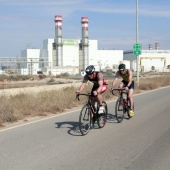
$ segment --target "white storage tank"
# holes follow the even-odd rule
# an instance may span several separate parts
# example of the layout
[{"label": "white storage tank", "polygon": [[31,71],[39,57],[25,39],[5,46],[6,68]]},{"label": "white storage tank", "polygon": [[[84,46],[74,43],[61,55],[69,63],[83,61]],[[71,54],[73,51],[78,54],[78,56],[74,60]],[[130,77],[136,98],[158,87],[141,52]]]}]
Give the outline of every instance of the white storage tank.
[{"label": "white storage tank", "polygon": [[138,61],[135,60],[131,61],[130,65],[131,63],[130,69],[133,71],[137,71],[136,66],[137,68],[137,62]]},{"label": "white storage tank", "polygon": [[94,65],[95,69],[95,71],[101,71],[101,69],[99,65]]}]

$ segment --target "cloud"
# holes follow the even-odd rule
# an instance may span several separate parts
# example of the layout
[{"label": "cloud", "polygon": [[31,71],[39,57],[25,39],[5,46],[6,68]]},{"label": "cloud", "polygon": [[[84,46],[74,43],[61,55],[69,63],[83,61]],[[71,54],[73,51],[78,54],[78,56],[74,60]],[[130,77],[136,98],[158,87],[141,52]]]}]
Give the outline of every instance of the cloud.
[{"label": "cloud", "polygon": [[[101,5],[96,8],[95,6],[90,6],[88,9],[87,7],[87,11],[95,12],[96,13],[117,14],[123,14],[121,15],[127,14],[132,15],[136,14],[136,8],[135,6],[131,6],[124,8],[126,7],[112,6],[114,7],[107,5],[109,6],[104,5],[106,6]],[[168,7],[161,5],[163,6],[149,5],[143,5],[141,6],[142,7],[138,6],[138,13],[140,16],[144,16],[159,17],[170,17],[170,11]]]},{"label": "cloud", "polygon": [[35,0],[37,1],[29,0],[0,0],[1,5],[5,5],[20,6],[38,6],[36,5],[41,6],[51,6],[56,5],[65,7],[63,6],[67,5],[71,6],[70,5],[82,4],[83,1],[84,3],[84,0],[78,1],[80,0],[66,0],[58,1],[58,2],[55,0],[48,1],[46,0]]},{"label": "cloud", "polygon": [[[72,38],[81,37],[81,23],[80,21],[82,16],[89,16],[89,38],[98,40],[100,46],[106,48],[125,49],[130,48],[135,41],[135,27],[136,5],[134,0],[119,1],[115,0],[48,0],[0,0],[0,26],[1,30],[0,35],[1,39],[0,41],[2,45],[0,51],[4,50],[4,54],[9,53],[24,48],[22,44],[26,44],[30,42],[41,48],[42,40],[48,38],[54,38],[55,31],[54,16],[57,15],[62,15],[63,19],[63,37],[68,38]],[[164,42],[168,42],[168,33],[170,26],[169,24],[170,14],[169,6],[170,2],[166,1],[150,0],[151,1],[141,0],[138,6],[139,24],[139,39],[144,43],[149,44],[150,41],[163,43]],[[4,49],[9,46],[9,41],[11,46],[11,51]],[[18,44],[18,47],[13,48],[13,44]],[[158,29],[159,25],[161,25],[161,29]],[[5,40],[6,45],[3,44]]]}]

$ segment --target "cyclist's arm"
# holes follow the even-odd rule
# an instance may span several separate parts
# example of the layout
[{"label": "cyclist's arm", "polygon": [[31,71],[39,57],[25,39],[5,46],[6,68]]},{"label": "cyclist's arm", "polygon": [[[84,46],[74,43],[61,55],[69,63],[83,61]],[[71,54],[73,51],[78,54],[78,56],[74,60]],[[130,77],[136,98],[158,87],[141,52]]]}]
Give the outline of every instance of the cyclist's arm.
[{"label": "cyclist's arm", "polygon": [[117,71],[114,79],[113,78],[112,87],[113,89],[115,85],[118,79],[118,78],[120,75],[119,71]]},{"label": "cyclist's arm", "polygon": [[88,79],[86,75],[85,75],[81,85],[80,86],[76,91],[76,93],[80,93],[80,92],[84,90],[82,89],[84,89],[86,84],[88,81]]},{"label": "cyclist's arm", "polygon": [[82,83],[79,88],[80,89],[77,89],[76,93],[80,93],[82,90],[83,92],[83,90],[85,87],[85,83]]}]

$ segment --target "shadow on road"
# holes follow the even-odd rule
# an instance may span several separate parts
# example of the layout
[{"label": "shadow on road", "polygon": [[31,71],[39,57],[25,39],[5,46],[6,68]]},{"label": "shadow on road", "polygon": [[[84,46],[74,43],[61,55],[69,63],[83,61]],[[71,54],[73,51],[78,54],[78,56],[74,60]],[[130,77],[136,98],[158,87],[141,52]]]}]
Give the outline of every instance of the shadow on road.
[{"label": "shadow on road", "polygon": [[108,113],[107,116],[107,123],[117,123],[117,121],[115,115]]},{"label": "shadow on road", "polygon": [[[75,136],[82,136],[79,129],[79,122],[67,121],[65,122],[56,122],[55,125],[56,123],[56,128],[66,128],[68,129],[67,133],[68,131],[68,134]],[[117,123],[115,116],[113,114],[109,114],[109,112],[107,116],[107,121],[106,125],[107,127],[107,123]],[[93,129],[97,129],[99,128],[95,122],[95,126],[93,126]]]},{"label": "shadow on road", "polygon": [[67,128],[68,130],[68,134],[75,136],[82,136],[79,130],[79,122],[68,121],[66,122],[56,122],[55,124],[57,125],[56,128]]},{"label": "shadow on road", "polygon": [[[115,115],[111,114],[108,113],[107,118],[107,123],[118,123],[118,122]],[[128,114],[124,114],[124,118],[125,120],[129,120],[128,116],[126,115]]]}]

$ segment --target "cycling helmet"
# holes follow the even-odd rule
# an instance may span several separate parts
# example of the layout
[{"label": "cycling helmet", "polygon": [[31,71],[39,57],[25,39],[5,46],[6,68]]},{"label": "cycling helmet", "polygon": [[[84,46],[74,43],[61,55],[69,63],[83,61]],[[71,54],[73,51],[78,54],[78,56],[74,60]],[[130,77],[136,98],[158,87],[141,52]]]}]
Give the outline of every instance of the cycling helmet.
[{"label": "cycling helmet", "polygon": [[124,70],[126,68],[125,63],[124,65],[123,63],[119,65],[118,69],[120,70]]},{"label": "cycling helmet", "polygon": [[92,65],[89,65],[86,69],[85,71],[87,75],[90,75],[94,73],[95,69],[96,68]]}]

